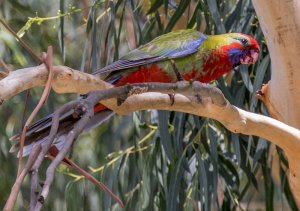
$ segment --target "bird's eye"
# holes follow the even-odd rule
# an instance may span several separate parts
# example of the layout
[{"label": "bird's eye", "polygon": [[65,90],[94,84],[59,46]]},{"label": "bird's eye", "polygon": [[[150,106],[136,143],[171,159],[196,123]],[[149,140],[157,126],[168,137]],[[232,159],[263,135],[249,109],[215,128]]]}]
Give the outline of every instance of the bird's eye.
[{"label": "bird's eye", "polygon": [[243,39],[240,40],[243,45],[247,45],[248,44],[248,40],[243,38]]}]

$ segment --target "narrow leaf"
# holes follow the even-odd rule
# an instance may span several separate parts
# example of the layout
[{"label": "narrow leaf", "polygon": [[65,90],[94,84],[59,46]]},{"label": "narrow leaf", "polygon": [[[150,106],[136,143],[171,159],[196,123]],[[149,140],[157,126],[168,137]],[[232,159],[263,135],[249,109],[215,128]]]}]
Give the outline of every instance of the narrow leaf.
[{"label": "narrow leaf", "polygon": [[158,111],[158,121],[159,131],[161,139],[161,142],[164,149],[169,160],[172,161],[173,161],[172,155],[172,151],[171,138],[168,127],[168,123],[169,117],[170,112],[166,111]]},{"label": "narrow leaf", "polygon": [[[58,38],[59,36],[59,42],[62,55],[63,61],[64,63],[65,61],[65,55],[64,38],[64,16],[60,17],[60,30]],[[65,2],[64,0],[60,0],[60,9],[61,13],[64,13],[64,8]]]},{"label": "narrow leaf", "polygon": [[183,14],[188,5],[189,5],[190,1],[191,0],[183,0],[185,1],[180,1],[179,5],[178,6],[170,20],[165,30],[165,32],[170,32],[175,25],[178,20]]}]

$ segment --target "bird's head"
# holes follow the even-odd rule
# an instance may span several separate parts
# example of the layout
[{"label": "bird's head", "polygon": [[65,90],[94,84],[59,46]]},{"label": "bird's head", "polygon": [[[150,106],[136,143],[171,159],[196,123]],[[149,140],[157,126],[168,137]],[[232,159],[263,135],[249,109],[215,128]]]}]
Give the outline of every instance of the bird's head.
[{"label": "bird's head", "polygon": [[205,74],[200,80],[206,82],[210,81],[230,71],[241,64],[251,64],[255,63],[258,59],[260,49],[258,44],[256,40],[252,37],[248,35],[240,33],[226,33],[228,34],[211,35],[207,35],[205,40],[200,47],[198,51],[200,56],[201,56],[204,64],[203,67]]},{"label": "bird's head", "polygon": [[227,38],[227,42],[228,44],[224,47],[227,51],[229,60],[233,67],[235,67],[241,64],[252,64],[256,62],[258,58],[259,54],[260,48],[256,40],[252,37],[248,35],[240,33],[230,33]]}]

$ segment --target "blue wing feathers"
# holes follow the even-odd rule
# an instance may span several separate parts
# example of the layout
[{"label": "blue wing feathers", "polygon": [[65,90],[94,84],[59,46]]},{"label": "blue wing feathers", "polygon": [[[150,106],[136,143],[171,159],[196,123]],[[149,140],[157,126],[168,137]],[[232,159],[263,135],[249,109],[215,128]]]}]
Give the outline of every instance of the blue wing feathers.
[{"label": "blue wing feathers", "polygon": [[[114,71],[127,69],[145,65],[156,62],[163,61],[170,59],[174,59],[184,57],[196,53],[199,47],[206,38],[205,34],[192,30],[186,30],[183,34],[179,31],[175,33],[173,32],[169,34],[163,35],[155,39],[147,44],[136,49],[130,52],[119,60],[114,62],[107,66],[94,72],[93,74],[100,74],[114,72]],[[171,48],[165,48],[165,45],[161,45],[161,40],[163,36],[168,37],[167,41],[166,41]]]}]

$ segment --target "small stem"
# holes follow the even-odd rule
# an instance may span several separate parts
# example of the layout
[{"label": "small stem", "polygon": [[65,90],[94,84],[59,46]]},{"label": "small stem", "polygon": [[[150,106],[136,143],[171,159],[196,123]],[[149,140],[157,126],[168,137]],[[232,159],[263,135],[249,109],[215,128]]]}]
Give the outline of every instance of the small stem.
[{"label": "small stem", "polygon": [[95,178],[89,173],[87,172],[75,163],[70,159],[66,157],[64,159],[79,173],[93,183],[99,187],[104,191],[111,197],[123,208],[124,208],[124,204],[123,203],[108,187],[99,181]]},{"label": "small stem", "polygon": [[17,39],[20,43],[29,53],[34,59],[38,64],[42,63],[42,61],[34,52],[18,35],[5,23],[3,19],[0,19],[0,23]]},{"label": "small stem", "polygon": [[39,144],[35,144],[37,145],[34,145],[31,153],[28,159],[24,169],[22,171],[19,177],[18,176],[13,186],[9,197],[3,210],[8,211],[9,211],[13,210],[18,194],[20,191],[21,186],[25,177],[31,168],[40,152],[41,152],[41,145]]},{"label": "small stem", "polygon": [[48,69],[49,73],[47,82],[44,90],[40,100],[39,101],[37,105],[31,114],[28,118],[23,129],[20,144],[19,158],[18,167],[18,176],[20,175],[22,168],[23,149],[26,136],[27,129],[33,120],[36,115],[43,105],[47,98],[50,92],[51,88],[51,84],[53,79],[54,73],[53,68],[52,57],[53,53],[52,46],[50,46],[48,47],[47,56],[45,56],[45,63]]}]

